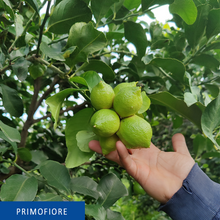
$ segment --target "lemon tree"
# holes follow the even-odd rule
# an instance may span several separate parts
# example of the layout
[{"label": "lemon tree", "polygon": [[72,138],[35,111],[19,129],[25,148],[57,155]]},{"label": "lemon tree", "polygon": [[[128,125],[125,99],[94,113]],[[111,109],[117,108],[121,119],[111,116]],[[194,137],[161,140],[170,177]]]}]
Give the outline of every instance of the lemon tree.
[{"label": "lemon tree", "polygon": [[[99,140],[106,150],[105,154],[114,149],[115,141],[124,137],[124,142],[132,143],[130,147],[141,144],[132,142],[128,134],[120,136],[120,127],[111,137],[101,137],[94,132],[91,119],[96,112],[103,109],[115,111],[121,121],[139,117],[144,124],[149,123],[153,132],[152,141],[163,150],[172,150],[170,140],[173,133],[180,132],[184,134],[190,147],[191,154],[209,176],[218,182],[219,137],[219,102],[219,90],[220,84],[219,69],[220,53],[219,30],[220,22],[219,18],[220,6],[219,1],[191,0],[186,1],[174,0],[157,1],[137,0],[58,0],[54,1],[44,0],[1,0],[0,5],[0,165],[0,200],[5,201],[17,199],[40,201],[51,201],[76,200],[80,198],[86,201],[86,219],[110,219],[161,218],[169,219],[156,211],[157,204],[145,194],[135,201],[137,205],[131,216],[130,209],[125,208],[126,204],[134,204],[120,179],[130,179],[123,169],[88,149],[88,141]],[[170,21],[158,21],[155,10],[169,8],[171,15]],[[97,92],[94,96],[98,105],[93,102],[92,89],[105,84],[104,94],[110,92],[110,96],[104,96]],[[126,102],[126,94],[134,90],[136,101]],[[145,16],[149,17],[149,22],[143,21]],[[49,173],[54,173],[56,178],[51,177]],[[119,198],[128,195],[125,200]],[[129,126],[131,133],[135,130]],[[145,144],[150,140],[142,140]],[[108,183],[108,190],[104,187]],[[143,103],[138,102],[142,99]]]}]

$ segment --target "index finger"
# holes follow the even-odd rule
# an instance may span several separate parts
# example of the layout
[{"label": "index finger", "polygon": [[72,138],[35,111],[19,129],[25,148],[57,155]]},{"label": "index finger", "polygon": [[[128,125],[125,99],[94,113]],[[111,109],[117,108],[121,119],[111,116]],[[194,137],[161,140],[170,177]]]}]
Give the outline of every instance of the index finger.
[{"label": "index finger", "polygon": [[[102,154],[103,155],[101,147],[99,141],[95,140],[93,140],[89,142],[89,148],[94,151],[98,153],[98,154]],[[117,163],[121,166],[123,165],[121,164],[117,150],[114,151],[110,152],[109,154],[105,155],[106,158]]]}]

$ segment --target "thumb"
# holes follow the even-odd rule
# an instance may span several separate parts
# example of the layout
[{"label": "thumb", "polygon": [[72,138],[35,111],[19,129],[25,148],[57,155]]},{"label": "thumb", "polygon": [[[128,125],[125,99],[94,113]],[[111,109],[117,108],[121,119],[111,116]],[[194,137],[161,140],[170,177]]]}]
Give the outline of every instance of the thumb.
[{"label": "thumb", "polygon": [[190,156],[190,154],[187,147],[185,140],[185,138],[182,134],[178,133],[176,134],[172,137],[172,142],[174,151],[179,153],[182,154],[189,156]]}]

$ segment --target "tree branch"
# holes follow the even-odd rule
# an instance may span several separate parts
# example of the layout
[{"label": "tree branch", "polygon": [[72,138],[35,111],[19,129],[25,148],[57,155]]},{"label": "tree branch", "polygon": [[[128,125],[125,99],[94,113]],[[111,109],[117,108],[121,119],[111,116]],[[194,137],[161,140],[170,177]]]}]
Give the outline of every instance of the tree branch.
[{"label": "tree branch", "polygon": [[33,116],[36,110],[36,104],[38,96],[40,90],[41,82],[41,77],[38,77],[34,82],[34,93],[32,97],[32,101],[31,102],[28,113],[28,117],[25,123],[24,124],[23,128],[21,132],[21,142],[20,142],[18,147],[20,148],[25,146],[26,141],[28,134],[28,130],[31,126],[33,123]]},{"label": "tree branch", "polygon": [[44,19],[40,28],[39,38],[38,43],[36,55],[38,58],[39,54],[40,46],[42,38],[44,27],[49,16],[49,11],[51,3],[51,0],[48,0],[48,2],[46,12]]},{"label": "tree branch", "polygon": [[11,166],[7,169],[9,169],[9,173],[7,174],[0,174],[0,180],[1,182],[13,175],[15,174],[19,174],[23,172],[22,171],[16,167],[15,166]]},{"label": "tree branch", "polygon": [[1,69],[0,70],[0,77],[5,71],[9,70],[11,65],[8,65],[6,66]]},{"label": "tree branch", "polygon": [[36,111],[41,104],[44,99],[46,99],[49,94],[54,90],[54,86],[59,82],[60,78],[57,76],[56,75],[48,90],[46,90],[39,100],[38,100],[36,104],[35,111]]},{"label": "tree branch", "polygon": [[51,69],[56,73],[60,75],[59,76],[62,78],[66,78],[65,77],[66,74],[58,68],[55,66],[51,64],[45,60],[39,57],[36,57],[36,55],[34,55],[25,59],[28,59],[26,60],[33,62],[35,61],[45,65]]}]

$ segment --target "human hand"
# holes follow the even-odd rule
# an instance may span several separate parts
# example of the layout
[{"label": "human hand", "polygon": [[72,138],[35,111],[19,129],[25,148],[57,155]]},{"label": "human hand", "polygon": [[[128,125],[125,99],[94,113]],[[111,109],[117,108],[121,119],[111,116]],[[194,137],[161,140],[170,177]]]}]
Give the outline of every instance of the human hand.
[{"label": "human hand", "polygon": [[[116,144],[117,150],[114,151],[105,156],[106,158],[115,162],[126,169],[127,173],[133,177],[143,188],[147,193],[155,199],[164,204],[181,188],[183,180],[187,177],[195,162],[191,156],[186,145],[184,136],[181,134],[176,134],[172,137],[172,141],[174,152],[165,152],[158,149],[155,145],[151,143],[150,148],[130,149],[128,150],[120,140]],[[98,141],[92,140],[89,144],[90,149],[94,150],[98,153],[102,154],[102,151]]]}]

